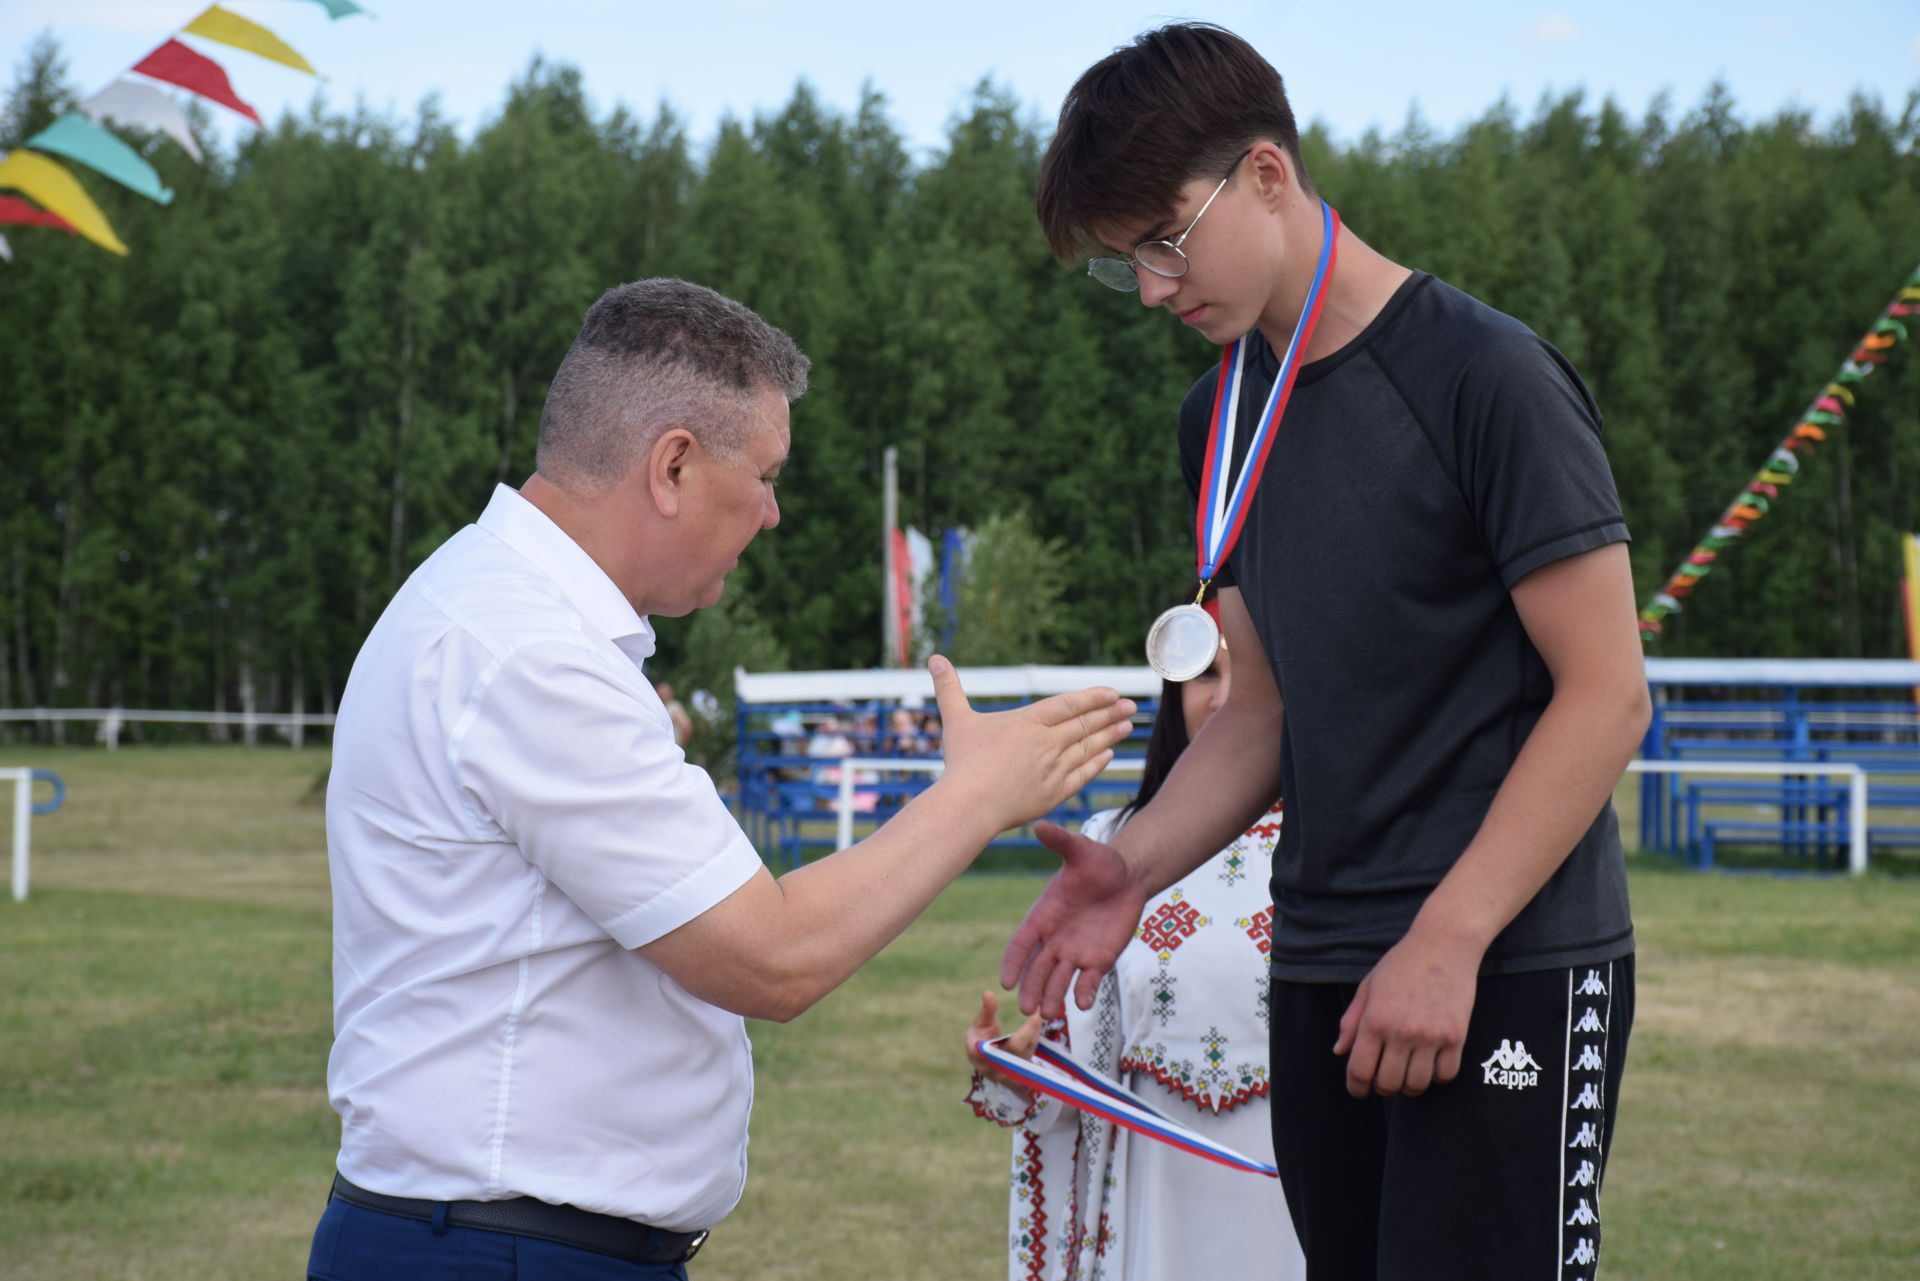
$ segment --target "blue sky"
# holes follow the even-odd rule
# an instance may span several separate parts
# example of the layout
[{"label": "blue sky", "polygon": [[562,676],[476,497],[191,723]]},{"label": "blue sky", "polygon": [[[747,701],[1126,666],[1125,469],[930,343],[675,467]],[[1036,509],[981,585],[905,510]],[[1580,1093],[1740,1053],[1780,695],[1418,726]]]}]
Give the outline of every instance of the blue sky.
[{"label": "blue sky", "polygon": [[[356,98],[406,114],[427,92],[438,91],[448,112],[468,130],[498,106],[505,86],[536,52],[580,66],[597,111],[621,100],[648,116],[663,98],[682,113],[696,142],[709,140],[720,118],[777,108],[803,75],[829,105],[850,111],[867,79],[889,98],[891,117],[916,151],[940,146],[946,123],[983,76],[1011,90],[1038,120],[1050,118],[1063,92],[1083,67],[1145,27],[1178,17],[1216,21],[1246,36],[1280,68],[1302,120],[1320,119],[1349,142],[1371,128],[1396,133],[1415,109],[1442,133],[1480,114],[1504,93],[1526,117],[1543,94],[1581,88],[1594,100],[1610,95],[1636,117],[1664,89],[1681,110],[1695,105],[1714,78],[1726,80],[1744,118],[1766,117],[1792,104],[1830,122],[1855,89],[1879,96],[1895,115],[1920,81],[1920,4],[1912,0],[1860,0],[1846,5],[1690,0],[1592,2],[1495,0],[1450,5],[1393,0],[1143,5],[1131,0],[925,5],[759,0],[519,0],[364,0],[378,15],[329,22],[324,8],[298,0],[227,0],[228,7],[274,30],[329,77],[319,88],[336,104]],[[0,43],[16,65],[33,36],[49,30],[63,45],[73,79],[85,93],[100,87],[199,12],[208,0],[7,0],[0,4]],[[228,68],[238,92],[268,116],[305,105],[317,87],[312,79],[235,50],[202,44]]]}]

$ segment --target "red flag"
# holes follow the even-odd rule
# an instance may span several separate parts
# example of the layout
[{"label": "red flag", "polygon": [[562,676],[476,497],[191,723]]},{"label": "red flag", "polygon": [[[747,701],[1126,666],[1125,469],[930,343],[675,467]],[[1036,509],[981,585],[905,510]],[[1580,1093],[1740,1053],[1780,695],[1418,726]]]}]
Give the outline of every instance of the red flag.
[{"label": "red flag", "polygon": [[39,209],[16,197],[0,195],[0,224],[36,225],[59,228],[73,235],[76,230],[69,222],[50,211]]},{"label": "red flag", "polygon": [[913,635],[913,623],[912,558],[905,534],[897,527],[889,531],[892,544],[897,626],[898,652],[894,659],[899,667],[912,667],[911,650]]},{"label": "red flag", "polygon": [[255,109],[237,97],[224,70],[218,64],[175,40],[170,39],[132,68],[135,72],[176,85],[237,112],[258,124],[262,123]]}]

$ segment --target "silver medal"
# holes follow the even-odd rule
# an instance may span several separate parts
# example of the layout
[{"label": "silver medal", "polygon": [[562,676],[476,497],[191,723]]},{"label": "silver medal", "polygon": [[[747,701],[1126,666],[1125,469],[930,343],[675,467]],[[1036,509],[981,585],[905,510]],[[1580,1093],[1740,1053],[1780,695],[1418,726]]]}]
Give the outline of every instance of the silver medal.
[{"label": "silver medal", "polygon": [[1155,620],[1147,636],[1145,649],[1148,662],[1153,671],[1164,679],[1177,682],[1190,680],[1203,674],[1215,662],[1221,643],[1220,631],[1213,617],[1197,604],[1187,603],[1168,609]]}]

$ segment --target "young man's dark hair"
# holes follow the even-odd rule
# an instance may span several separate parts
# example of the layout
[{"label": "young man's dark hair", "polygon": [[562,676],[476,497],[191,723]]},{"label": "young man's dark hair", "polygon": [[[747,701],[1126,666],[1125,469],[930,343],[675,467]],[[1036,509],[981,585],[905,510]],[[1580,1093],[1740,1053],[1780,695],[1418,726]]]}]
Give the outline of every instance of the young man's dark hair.
[{"label": "young man's dark hair", "polygon": [[[1155,221],[1175,207],[1180,187],[1195,177],[1223,172],[1257,139],[1271,140],[1288,153],[1303,189],[1314,191],[1302,161],[1297,127],[1280,75],[1241,37],[1212,24],[1172,24],[1143,34],[1088,69],[1070,89],[1061,109],[1056,133],[1042,160],[1036,187],[1036,206],[1042,230],[1055,254],[1065,261],[1084,246],[1096,224],[1109,221]],[[1181,103],[1175,112],[1159,107],[1166,102]]]}]

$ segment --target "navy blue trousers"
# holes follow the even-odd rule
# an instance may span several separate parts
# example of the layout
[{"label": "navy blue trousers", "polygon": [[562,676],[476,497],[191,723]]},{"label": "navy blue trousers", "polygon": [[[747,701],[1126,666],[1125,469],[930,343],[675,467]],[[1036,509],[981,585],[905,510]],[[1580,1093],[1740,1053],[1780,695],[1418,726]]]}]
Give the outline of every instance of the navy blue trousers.
[{"label": "navy blue trousers", "polygon": [[489,1230],[448,1226],[436,1232],[432,1224],[359,1207],[335,1198],[330,1201],[316,1230],[308,1267],[309,1281],[687,1281],[686,1264],[635,1264],[577,1248]]}]

